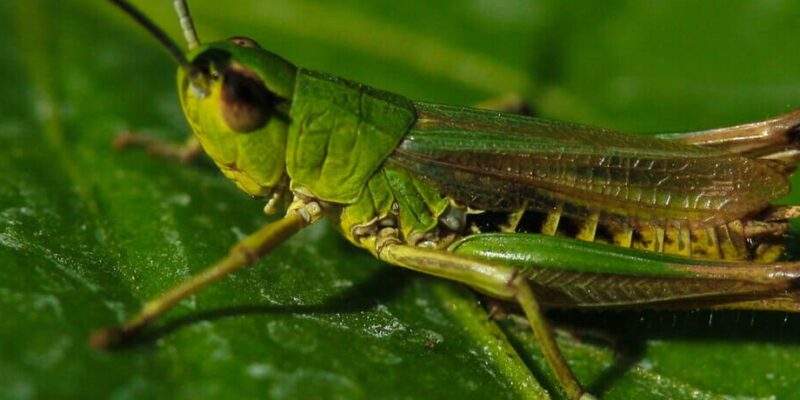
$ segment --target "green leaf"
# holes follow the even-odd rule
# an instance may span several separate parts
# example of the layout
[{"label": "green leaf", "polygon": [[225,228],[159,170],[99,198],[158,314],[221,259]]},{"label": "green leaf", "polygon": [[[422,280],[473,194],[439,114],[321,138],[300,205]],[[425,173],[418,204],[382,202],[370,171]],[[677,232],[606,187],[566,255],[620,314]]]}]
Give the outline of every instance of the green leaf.
[{"label": "green leaf", "polygon": [[[0,74],[5,78],[0,93],[0,398],[383,398],[544,398],[536,378],[551,392],[556,387],[528,329],[510,319],[498,324],[489,321],[475,294],[462,287],[387,266],[350,246],[326,223],[307,230],[252,268],[225,279],[181,304],[134,346],[108,353],[91,351],[85,341],[91,330],[119,322],[134,313],[142,303],[224,255],[231,244],[268,221],[261,212],[263,205],[244,196],[208,162],[188,168],[134,152],[113,153],[110,144],[116,132],[132,129],[179,142],[188,132],[176,99],[173,63],[146,33],[106,2],[38,0],[0,3]],[[800,5],[787,1],[570,2],[511,0],[393,1],[249,0],[227,5],[210,1],[190,2],[202,41],[244,34],[298,64],[354,79],[418,99],[466,105],[509,91],[523,92],[544,116],[633,131],[671,131],[707,128],[761,119],[800,105],[800,56],[795,42]],[[581,382],[607,399],[742,398],[800,398],[799,317],[764,313],[583,313],[557,312],[552,317],[576,330],[584,340],[562,334],[561,343]],[[173,38],[181,38],[169,2],[138,2]],[[784,201],[799,203],[796,193]]]}]

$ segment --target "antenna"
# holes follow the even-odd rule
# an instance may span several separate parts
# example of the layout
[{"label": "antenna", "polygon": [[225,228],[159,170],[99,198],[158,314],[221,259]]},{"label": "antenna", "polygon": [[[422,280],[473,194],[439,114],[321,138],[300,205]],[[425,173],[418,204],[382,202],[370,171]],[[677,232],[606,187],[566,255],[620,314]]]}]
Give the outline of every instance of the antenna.
[{"label": "antenna", "polygon": [[199,45],[199,40],[187,4],[185,0],[174,0],[174,7],[179,19],[180,25],[189,49],[191,50]]},{"label": "antenna", "polygon": [[[132,5],[125,0],[109,0],[116,5],[154,36],[167,50],[183,69],[189,69],[189,64],[183,52],[169,37],[165,32],[158,27],[142,13]],[[176,0],[176,5],[178,1]]]}]

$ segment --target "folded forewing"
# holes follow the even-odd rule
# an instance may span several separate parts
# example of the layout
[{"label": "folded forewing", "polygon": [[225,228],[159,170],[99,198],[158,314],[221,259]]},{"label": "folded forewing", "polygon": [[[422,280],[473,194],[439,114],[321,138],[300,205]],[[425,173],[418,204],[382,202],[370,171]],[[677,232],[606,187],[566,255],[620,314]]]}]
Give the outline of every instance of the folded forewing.
[{"label": "folded forewing", "polygon": [[474,109],[417,103],[418,120],[388,161],[393,165],[413,172],[459,203],[484,210],[509,211],[525,206],[545,210],[560,203],[568,203],[572,209],[603,213],[631,220],[687,220],[699,223],[724,223],[758,211],[789,190],[784,172],[771,161],[748,158],[723,151],[640,135],[633,135],[567,123]]}]

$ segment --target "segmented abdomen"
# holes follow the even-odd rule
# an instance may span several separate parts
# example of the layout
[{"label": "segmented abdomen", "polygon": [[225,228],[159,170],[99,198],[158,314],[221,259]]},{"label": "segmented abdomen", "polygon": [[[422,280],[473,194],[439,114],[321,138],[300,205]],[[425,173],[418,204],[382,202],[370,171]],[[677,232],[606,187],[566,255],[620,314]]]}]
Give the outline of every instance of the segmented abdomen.
[{"label": "segmented abdomen", "polygon": [[581,240],[612,244],[619,246],[705,259],[748,260],[771,262],[781,258],[785,245],[785,233],[789,227],[783,214],[795,212],[794,208],[770,207],[762,213],[770,221],[752,220],[737,220],[717,225],[694,225],[685,221],[669,221],[663,224],[640,224],[633,225],[622,220],[604,219],[598,211],[581,218],[573,217],[563,211],[571,205],[559,203],[548,212],[537,212],[522,206],[517,212],[486,212],[468,216],[466,227],[474,233],[502,232],[534,233],[572,237]]}]

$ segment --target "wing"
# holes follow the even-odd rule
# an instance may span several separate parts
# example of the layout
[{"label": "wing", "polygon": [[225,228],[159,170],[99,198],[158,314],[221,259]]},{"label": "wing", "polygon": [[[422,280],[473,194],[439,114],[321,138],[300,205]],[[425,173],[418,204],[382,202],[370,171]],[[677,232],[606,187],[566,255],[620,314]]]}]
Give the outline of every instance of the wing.
[{"label": "wing", "polygon": [[776,198],[789,192],[784,168],[769,160],[753,159],[719,150],[646,136],[633,135],[574,124],[481,110],[420,103],[415,103],[419,118],[388,161],[390,165],[412,172],[457,202],[478,209],[496,211],[514,211],[523,207],[547,211],[560,204],[576,216],[596,212],[623,218],[628,222],[687,220],[697,223],[725,223],[759,211]]}]

